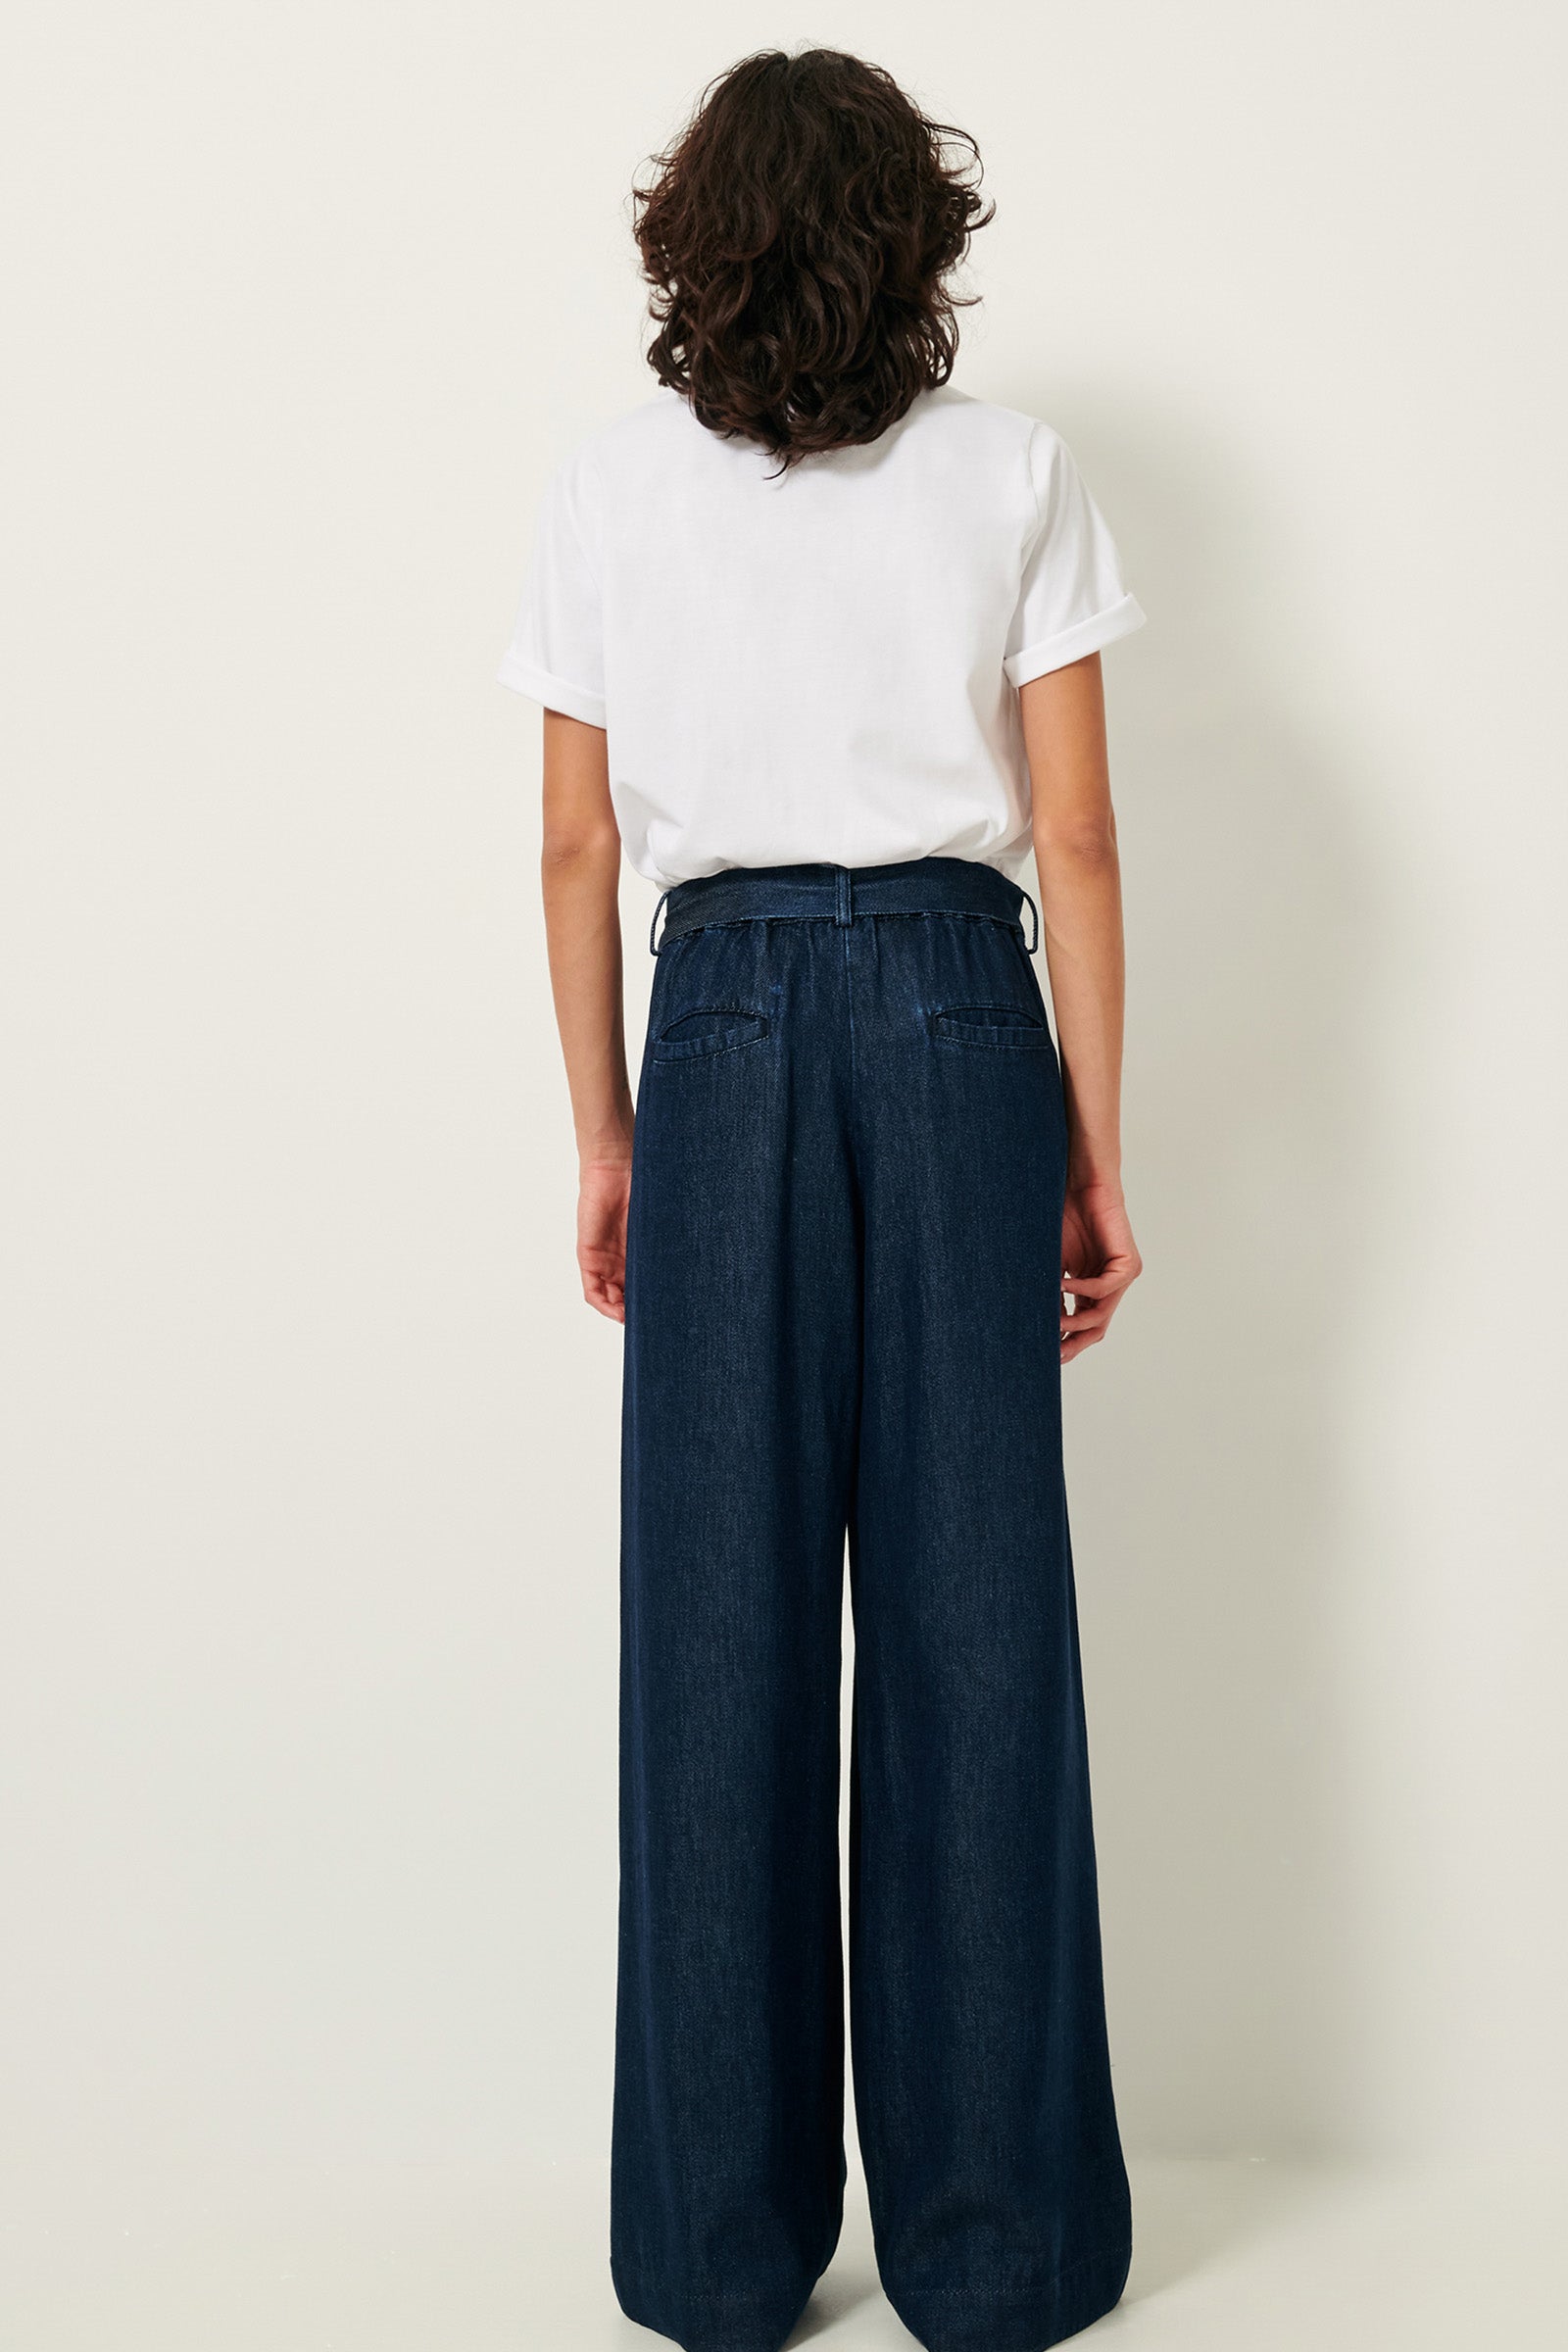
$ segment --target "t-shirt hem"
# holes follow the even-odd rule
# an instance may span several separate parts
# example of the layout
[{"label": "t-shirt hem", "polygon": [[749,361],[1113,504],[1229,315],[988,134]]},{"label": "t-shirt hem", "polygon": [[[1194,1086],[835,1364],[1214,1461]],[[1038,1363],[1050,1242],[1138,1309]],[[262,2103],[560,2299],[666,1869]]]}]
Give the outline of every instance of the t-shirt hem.
[{"label": "t-shirt hem", "polygon": [[510,653],[503,660],[496,673],[497,681],[564,714],[605,729],[607,717],[605,698],[555,677],[551,673],[528,664]]},{"label": "t-shirt hem", "polygon": [[1147,616],[1135,598],[1129,594],[1112,606],[1047,640],[1021,650],[1004,661],[1004,671],[1013,687],[1019,687],[1040,676],[1084,658],[1143,625]]}]

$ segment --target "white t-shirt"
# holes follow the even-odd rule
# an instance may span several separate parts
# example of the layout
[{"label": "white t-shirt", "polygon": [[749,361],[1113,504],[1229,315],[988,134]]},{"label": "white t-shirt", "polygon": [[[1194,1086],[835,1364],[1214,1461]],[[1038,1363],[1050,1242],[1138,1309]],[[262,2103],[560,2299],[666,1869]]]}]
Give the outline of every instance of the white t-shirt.
[{"label": "white t-shirt", "polygon": [[662,886],[730,866],[825,861],[854,867],[944,855],[989,862],[1013,875],[1030,853],[1030,791],[1015,689],[1130,632],[1146,617],[1122,579],[1115,546],[1064,442],[1044,422],[948,387],[927,391],[873,444],[809,457],[784,473],[760,446],[712,434],[669,387],[587,437],[556,468],[545,492],[527,582],[498,678],[545,705],[607,730],[611,793],[627,856],[638,872]]}]

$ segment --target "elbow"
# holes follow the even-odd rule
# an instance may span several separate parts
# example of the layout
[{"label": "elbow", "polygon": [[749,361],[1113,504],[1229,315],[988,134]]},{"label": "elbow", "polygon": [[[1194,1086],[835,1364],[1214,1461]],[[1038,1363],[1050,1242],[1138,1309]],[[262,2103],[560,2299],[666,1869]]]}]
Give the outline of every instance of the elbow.
[{"label": "elbow", "polygon": [[1108,812],[1103,816],[1063,825],[1036,825],[1035,830],[1036,862],[1042,872],[1052,869],[1091,874],[1115,871],[1119,860],[1114,817]]},{"label": "elbow", "polygon": [[541,862],[546,875],[568,875],[606,868],[618,872],[621,845],[618,829],[612,823],[599,822],[547,824],[542,837]]}]

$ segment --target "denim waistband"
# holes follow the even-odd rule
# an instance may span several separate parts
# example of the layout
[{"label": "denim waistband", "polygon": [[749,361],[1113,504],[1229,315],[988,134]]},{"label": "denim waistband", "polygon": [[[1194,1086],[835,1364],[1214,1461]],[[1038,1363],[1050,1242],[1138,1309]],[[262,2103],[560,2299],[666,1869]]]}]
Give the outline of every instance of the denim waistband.
[{"label": "denim waistband", "polygon": [[[822,863],[799,863],[765,867],[731,867],[680,883],[662,894],[650,930],[650,950],[656,955],[666,940],[707,926],[750,920],[816,920],[848,924],[862,915],[898,915],[950,912],[982,916],[1022,928],[1021,907],[1027,903],[1036,916],[1031,956],[1038,947],[1038,912],[1028,893],[995,867],[979,861],[949,857],[929,857],[907,862],[853,867]],[[661,907],[668,910],[656,946]]]}]

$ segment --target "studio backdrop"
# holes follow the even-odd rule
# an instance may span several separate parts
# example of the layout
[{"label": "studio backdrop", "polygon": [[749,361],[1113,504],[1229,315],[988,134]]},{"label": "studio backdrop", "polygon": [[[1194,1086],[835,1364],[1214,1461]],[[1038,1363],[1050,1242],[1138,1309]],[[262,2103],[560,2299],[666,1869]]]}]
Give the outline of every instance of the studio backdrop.
[{"label": "studio backdrop", "polygon": [[[575,1168],[537,906],[539,713],[495,684],[546,473],[568,445],[650,391],[626,191],[712,74],[751,47],[820,40],[870,56],[980,144],[998,219],[976,241],[956,383],[1050,420],[1093,481],[1150,625],[1104,657],[1130,935],[1127,1191],[1148,1267],[1110,1341],[1068,1371],[1068,1443],[1115,2076],[1129,2152],[1479,2154],[1548,2149],[1568,2104],[1562,1428],[1564,387],[1556,158],[1564,23],[1543,0],[1102,6],[579,9],[75,1],[23,23],[4,103],[7,203],[4,1314],[6,2140],[18,2168],[597,2157],[607,2141],[613,1959],[618,1330],[582,1306],[571,1249]],[[631,1044],[640,1048],[652,888],[624,884]]]}]

